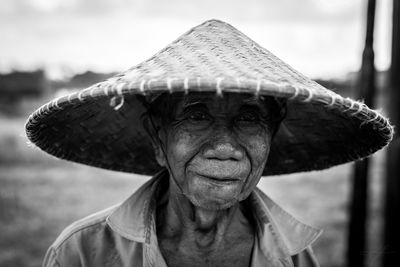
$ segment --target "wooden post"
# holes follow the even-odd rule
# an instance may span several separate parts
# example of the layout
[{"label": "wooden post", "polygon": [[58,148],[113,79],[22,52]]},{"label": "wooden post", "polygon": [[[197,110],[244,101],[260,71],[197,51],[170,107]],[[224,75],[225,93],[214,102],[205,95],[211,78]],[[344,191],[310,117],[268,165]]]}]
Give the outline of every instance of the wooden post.
[{"label": "wooden post", "polygon": [[[367,158],[363,160],[357,161],[354,166],[352,196],[350,210],[350,218],[348,240],[347,265],[353,267],[351,266],[363,267],[365,262],[366,240],[367,205],[368,201],[368,175],[369,159]],[[367,17],[367,21],[365,45],[362,57],[362,64],[358,82],[357,93],[358,98],[364,99],[365,104],[372,108],[375,92],[375,69],[374,62],[373,39],[374,23],[376,0],[368,0]]]},{"label": "wooden post", "polygon": [[400,137],[399,133],[400,127],[400,32],[400,0],[393,0],[393,15],[391,65],[389,73],[389,116],[392,122],[395,126],[395,136],[387,151],[386,193],[385,198],[384,230],[383,257],[383,265],[386,267],[399,266],[400,258],[400,183]]}]

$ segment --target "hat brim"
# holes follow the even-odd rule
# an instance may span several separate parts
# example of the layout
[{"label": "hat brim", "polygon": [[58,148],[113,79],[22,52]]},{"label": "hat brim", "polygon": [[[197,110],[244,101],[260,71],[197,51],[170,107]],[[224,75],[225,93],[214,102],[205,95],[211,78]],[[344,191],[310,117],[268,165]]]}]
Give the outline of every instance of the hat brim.
[{"label": "hat brim", "polygon": [[[28,120],[26,127],[29,139],[43,150],[59,158],[107,169],[146,175],[152,175],[160,169],[155,160],[151,142],[142,124],[141,117],[146,109],[136,96],[144,94],[139,85],[135,87],[121,87],[122,90],[105,90],[106,84],[100,84],[86,90],[53,101],[36,111]],[[208,87],[202,86],[200,91],[205,92],[225,93],[229,92],[234,93],[253,92],[261,95],[279,97],[287,100],[287,116],[283,121],[273,141],[268,161],[263,174],[265,176],[315,170],[320,170],[368,156],[386,145],[392,139],[392,128],[386,118],[363,104],[347,98],[336,97],[326,94],[315,94],[310,97],[310,91],[289,86],[285,90],[282,86],[260,85],[256,81],[245,84],[245,90],[238,88],[236,84],[225,83],[223,89],[219,83],[220,91],[216,90],[217,84],[208,83]],[[174,84],[154,84],[151,92],[188,92],[177,80]],[[119,109],[114,109],[122,100],[123,103]]]}]

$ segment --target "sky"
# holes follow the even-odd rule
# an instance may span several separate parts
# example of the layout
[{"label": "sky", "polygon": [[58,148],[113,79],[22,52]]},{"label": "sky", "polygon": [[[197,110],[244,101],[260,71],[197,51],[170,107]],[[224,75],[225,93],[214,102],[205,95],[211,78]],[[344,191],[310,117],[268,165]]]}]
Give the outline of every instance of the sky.
[{"label": "sky", "polygon": [[[366,0],[217,0],[34,0],[0,0],[0,72],[7,72],[13,70],[30,70],[43,67],[51,78],[60,78],[88,70],[107,72],[122,71],[133,66],[150,57],[189,29],[209,19],[215,18],[228,22],[296,69],[313,78],[339,78],[359,69],[364,41],[365,26]],[[378,0],[375,30],[375,43],[376,65],[379,70],[387,69],[390,64],[391,0]]]}]

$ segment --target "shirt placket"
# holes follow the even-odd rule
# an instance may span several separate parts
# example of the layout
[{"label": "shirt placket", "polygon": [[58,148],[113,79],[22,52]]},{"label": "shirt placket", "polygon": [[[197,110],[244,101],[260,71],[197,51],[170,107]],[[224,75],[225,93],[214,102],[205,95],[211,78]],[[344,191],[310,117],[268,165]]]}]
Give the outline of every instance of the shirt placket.
[{"label": "shirt placket", "polygon": [[262,205],[256,194],[252,194],[250,198],[251,203],[256,214],[256,218],[258,218],[256,222],[256,235],[255,242],[252,255],[252,262],[251,266],[254,267],[268,266],[275,267],[294,267],[293,262],[289,253],[279,233],[276,232],[270,215]]}]

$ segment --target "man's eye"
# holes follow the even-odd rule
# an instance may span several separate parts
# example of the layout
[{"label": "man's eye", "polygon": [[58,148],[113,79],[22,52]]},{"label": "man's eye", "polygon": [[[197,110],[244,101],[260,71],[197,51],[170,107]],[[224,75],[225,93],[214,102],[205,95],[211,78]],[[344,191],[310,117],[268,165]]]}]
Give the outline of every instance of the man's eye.
[{"label": "man's eye", "polygon": [[200,111],[195,111],[191,113],[190,113],[188,117],[190,120],[195,121],[203,121],[208,120],[210,119],[207,113]]},{"label": "man's eye", "polygon": [[247,113],[240,114],[236,119],[237,122],[245,122],[243,123],[250,122],[255,122],[259,121],[259,116],[256,114],[252,112],[245,112]]}]

